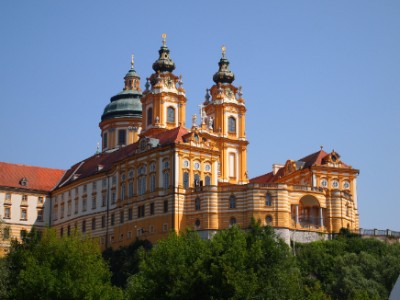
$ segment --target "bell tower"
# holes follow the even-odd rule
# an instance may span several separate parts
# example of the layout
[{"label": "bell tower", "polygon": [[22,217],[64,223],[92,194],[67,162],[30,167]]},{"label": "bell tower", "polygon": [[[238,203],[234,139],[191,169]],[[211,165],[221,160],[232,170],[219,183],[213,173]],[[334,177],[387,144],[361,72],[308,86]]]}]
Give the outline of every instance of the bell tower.
[{"label": "bell tower", "polygon": [[146,85],[146,89],[143,94],[143,98],[141,99],[143,115],[143,128],[142,133],[146,135],[153,135],[159,132],[167,130],[181,126],[185,127],[186,109],[186,98],[185,91],[182,86],[182,77],[177,76],[172,73],[175,68],[175,64],[170,57],[170,51],[166,44],[166,34],[162,34],[162,45],[159,51],[159,58],[153,63],[152,67],[155,72],[147,80]]},{"label": "bell tower", "polygon": [[235,78],[234,74],[229,68],[229,62],[226,56],[226,49],[224,45],[222,48],[222,56],[219,62],[219,69],[214,75],[212,80],[216,83],[207,91],[205,103],[203,103],[204,107],[205,116],[209,125],[208,128],[217,137],[216,141],[220,151],[220,172],[219,181],[235,184],[243,184],[248,183],[247,170],[247,147],[248,143],[245,133],[245,121],[246,113],[245,102],[242,96],[242,92],[241,87],[237,87],[232,84]]},{"label": "bell tower", "polygon": [[142,109],[140,100],[142,96],[140,85],[140,78],[134,68],[134,57],[132,54],[131,64],[131,68],[125,76],[124,79],[124,87],[122,91],[110,99],[110,103],[105,108],[99,126],[101,130],[102,142],[102,151],[131,144],[138,140],[142,124]]}]

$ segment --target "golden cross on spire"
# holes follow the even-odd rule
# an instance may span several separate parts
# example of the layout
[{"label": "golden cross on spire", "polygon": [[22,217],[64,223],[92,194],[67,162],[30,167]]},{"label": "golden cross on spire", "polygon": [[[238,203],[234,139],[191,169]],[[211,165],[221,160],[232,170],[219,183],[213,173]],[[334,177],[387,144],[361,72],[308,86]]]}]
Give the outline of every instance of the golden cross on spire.
[{"label": "golden cross on spire", "polygon": [[226,51],[226,47],[224,45],[221,47],[222,53],[222,57],[225,58]]},{"label": "golden cross on spire", "polygon": [[134,54],[132,54],[131,57],[131,69],[134,69]]},{"label": "golden cross on spire", "polygon": [[167,36],[164,32],[162,35],[162,40],[163,38],[162,42],[163,46],[166,46],[166,38]]}]

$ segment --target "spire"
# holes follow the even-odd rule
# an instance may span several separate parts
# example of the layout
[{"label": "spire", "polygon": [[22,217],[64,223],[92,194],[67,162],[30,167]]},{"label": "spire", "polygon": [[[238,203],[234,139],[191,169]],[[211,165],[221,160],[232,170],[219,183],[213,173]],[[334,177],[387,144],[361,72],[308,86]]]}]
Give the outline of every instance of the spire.
[{"label": "spire", "polygon": [[128,77],[137,77],[139,80],[140,78],[136,72],[134,68],[134,54],[132,54],[131,57],[131,67],[127,74],[126,74],[124,78],[126,79]]},{"label": "spire", "polygon": [[175,64],[171,58],[170,59],[169,52],[170,52],[167,46],[166,45],[166,39],[167,35],[165,34],[166,33],[162,34],[162,46],[160,47],[158,60],[155,61],[152,66],[153,70],[156,72],[160,71],[161,72],[172,72],[175,68]]},{"label": "spire", "polygon": [[221,83],[229,83],[229,84],[233,82],[235,78],[234,74],[229,68],[229,61],[225,58],[226,54],[226,46],[221,46],[222,56],[219,62],[219,70],[214,74],[213,79],[213,80],[216,84]]}]

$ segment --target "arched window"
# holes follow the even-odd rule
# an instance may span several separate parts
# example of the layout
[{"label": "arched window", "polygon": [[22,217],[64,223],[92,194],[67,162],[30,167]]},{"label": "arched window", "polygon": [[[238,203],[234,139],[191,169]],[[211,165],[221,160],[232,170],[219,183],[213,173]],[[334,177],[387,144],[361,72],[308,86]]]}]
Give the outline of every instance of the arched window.
[{"label": "arched window", "polygon": [[272,198],[270,193],[268,193],[266,194],[265,205],[268,206],[272,206]]},{"label": "arched window", "polygon": [[150,175],[150,192],[154,192],[156,187],[156,177],[154,173]]},{"label": "arched window", "polygon": [[229,199],[229,208],[233,209],[236,208],[236,197],[233,195],[231,195]]},{"label": "arched window", "polygon": [[185,189],[189,188],[189,174],[188,172],[184,172],[183,175],[183,186]]},{"label": "arched window", "polygon": [[233,117],[229,117],[228,120],[228,132],[231,133],[236,133],[236,119]]},{"label": "arched window", "polygon": [[148,108],[147,113],[147,125],[151,125],[152,124],[153,114],[153,110],[150,106],[150,108]]},{"label": "arched window", "polygon": [[169,186],[169,172],[164,172],[163,175],[163,179],[164,187],[166,190]]},{"label": "arched window", "polygon": [[194,176],[194,180],[195,186],[200,186],[200,175],[199,174],[195,174]]},{"label": "arched window", "polygon": [[205,176],[205,184],[206,186],[210,186],[211,184],[211,177],[209,176]]},{"label": "arched window", "polygon": [[271,215],[267,215],[266,218],[266,223],[267,225],[271,225],[273,220],[272,216]]},{"label": "arched window", "polygon": [[235,217],[231,217],[230,220],[230,227],[234,226],[237,222],[236,218]]},{"label": "arched window", "polygon": [[195,200],[195,210],[199,211],[201,208],[201,201],[199,197],[198,196]]},{"label": "arched window", "polygon": [[172,107],[168,107],[167,110],[167,122],[171,123],[175,123],[175,109]]}]

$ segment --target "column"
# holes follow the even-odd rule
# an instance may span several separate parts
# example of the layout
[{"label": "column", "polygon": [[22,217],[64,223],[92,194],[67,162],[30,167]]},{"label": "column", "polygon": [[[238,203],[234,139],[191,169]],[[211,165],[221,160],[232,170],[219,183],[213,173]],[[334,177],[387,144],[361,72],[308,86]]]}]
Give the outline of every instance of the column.
[{"label": "column", "polygon": [[323,220],[323,210],[321,206],[320,208],[320,214],[319,212],[320,216],[320,226],[323,227],[324,226],[323,223],[324,225]]}]

